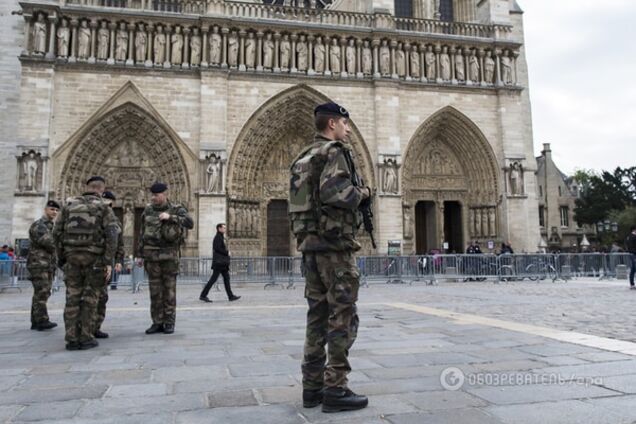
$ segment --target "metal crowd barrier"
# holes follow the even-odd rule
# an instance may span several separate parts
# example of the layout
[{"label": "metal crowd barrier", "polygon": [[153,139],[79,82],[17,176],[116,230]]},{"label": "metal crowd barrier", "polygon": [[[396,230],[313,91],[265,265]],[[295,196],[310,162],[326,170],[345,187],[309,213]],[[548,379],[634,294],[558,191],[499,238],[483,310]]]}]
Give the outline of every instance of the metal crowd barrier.
[{"label": "metal crowd barrier", "polygon": [[[416,283],[435,284],[441,281],[482,281],[509,282],[527,279],[533,281],[566,281],[573,278],[588,277],[603,279],[626,278],[631,266],[631,255],[627,253],[606,254],[596,253],[574,253],[570,254],[505,254],[501,255],[479,254],[449,254],[406,256],[362,256],[357,259],[362,284],[411,284]],[[230,276],[232,283],[247,284],[259,284],[265,287],[295,288],[295,282],[305,282],[301,257],[239,257],[231,259]],[[185,257],[181,258],[177,285],[204,285],[211,276],[212,258],[206,257],[199,258]],[[31,288],[31,283],[25,260],[0,260],[0,290]],[[149,282],[141,259],[126,260],[120,273],[114,272],[110,285],[136,292]],[[53,292],[63,287],[63,272],[58,269],[53,285]],[[218,291],[222,276],[216,285]]]}]

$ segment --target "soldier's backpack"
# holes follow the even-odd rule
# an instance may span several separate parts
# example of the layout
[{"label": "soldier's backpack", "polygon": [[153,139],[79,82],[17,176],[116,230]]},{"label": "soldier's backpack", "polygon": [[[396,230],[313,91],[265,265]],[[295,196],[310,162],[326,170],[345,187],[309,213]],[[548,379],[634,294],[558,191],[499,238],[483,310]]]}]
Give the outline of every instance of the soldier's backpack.
[{"label": "soldier's backpack", "polygon": [[104,238],[102,226],[102,222],[103,218],[102,214],[104,206],[100,198],[80,197],[73,198],[66,204],[67,216],[64,229],[64,238],[63,242],[65,246],[74,247],[91,247],[103,244]]}]

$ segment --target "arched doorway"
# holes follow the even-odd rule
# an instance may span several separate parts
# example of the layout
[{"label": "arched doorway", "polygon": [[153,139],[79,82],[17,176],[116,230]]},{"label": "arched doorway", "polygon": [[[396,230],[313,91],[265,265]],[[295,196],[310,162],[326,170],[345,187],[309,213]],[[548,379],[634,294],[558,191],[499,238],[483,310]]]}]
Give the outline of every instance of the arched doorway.
[{"label": "arched doorway", "polygon": [[108,190],[112,190],[118,196],[113,208],[121,221],[126,253],[137,255],[138,240],[141,214],[145,206],[149,201],[149,186],[156,181],[166,182],[170,188],[170,199],[190,207],[190,184],[184,160],[175,140],[165,126],[143,109],[132,103],[126,103],[109,111],[71,140],[70,148],[58,156],[60,161],[65,155],[58,185],[58,198],[65,198],[83,193],[85,180],[92,175],[101,175],[105,177]]},{"label": "arched doorway", "polygon": [[[290,164],[304,146],[312,142],[315,132],[313,110],[319,104],[331,101],[328,97],[305,85],[299,85],[288,89],[273,97],[260,107],[246,123],[233,146],[228,163],[227,179],[228,229],[232,251],[239,255],[275,255],[283,251],[296,252],[291,235],[287,236],[287,246],[280,247],[280,243],[284,243],[282,234],[289,234],[289,221],[282,211],[286,209],[288,194]],[[360,165],[358,169],[365,181],[374,181],[372,160],[360,133],[352,122],[351,144]],[[363,247],[371,245],[362,239]]]},{"label": "arched doorway", "polygon": [[500,178],[494,153],[490,145],[476,125],[454,108],[448,107],[434,114],[417,130],[407,148],[403,169],[405,241],[405,251],[420,254],[436,250],[451,252],[461,252],[470,238],[485,241],[498,239],[501,233],[499,227],[499,196]]}]

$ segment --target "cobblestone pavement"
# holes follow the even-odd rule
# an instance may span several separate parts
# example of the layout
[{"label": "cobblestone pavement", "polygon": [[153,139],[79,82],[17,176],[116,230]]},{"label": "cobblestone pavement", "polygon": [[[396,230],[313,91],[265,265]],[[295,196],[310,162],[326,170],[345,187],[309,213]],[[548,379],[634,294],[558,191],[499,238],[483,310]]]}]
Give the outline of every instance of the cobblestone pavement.
[{"label": "cobblestone pavement", "polygon": [[[300,367],[305,309],[301,285],[294,290],[268,289],[255,286],[235,288],[244,298],[230,305],[220,292],[212,292],[214,304],[199,303],[197,286],[179,288],[176,334],[146,336],[143,331],[149,324],[148,292],[133,294],[123,289],[112,291],[104,330],[112,334],[93,351],[65,352],[61,327],[48,332],[29,331],[30,292],[5,292],[0,294],[0,422],[93,423],[277,423],[396,423],[636,423],[636,343],[632,355],[545,338],[530,332],[512,331],[483,324],[479,316],[624,340],[633,341],[635,291],[627,290],[626,283],[586,281],[565,283],[445,283],[435,286],[413,285],[374,285],[361,291],[359,337],[351,353],[353,370],[350,385],[356,391],[370,396],[370,406],[364,410],[333,415],[301,407]],[[417,306],[471,314],[461,321],[438,315],[416,312]],[[62,324],[63,292],[51,297],[50,318]],[[398,307],[398,303],[413,305],[413,311]]]}]

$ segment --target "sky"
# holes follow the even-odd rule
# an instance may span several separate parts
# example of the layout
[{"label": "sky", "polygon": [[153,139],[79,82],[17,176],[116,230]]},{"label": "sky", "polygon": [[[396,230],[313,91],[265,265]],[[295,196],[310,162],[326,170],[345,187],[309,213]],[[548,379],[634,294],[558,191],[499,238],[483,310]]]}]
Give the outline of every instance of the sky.
[{"label": "sky", "polygon": [[625,167],[636,166],[636,0],[517,0],[524,12],[525,44],[529,70],[535,153],[539,155],[544,143],[550,143],[553,157],[561,171],[570,174],[577,169],[612,170],[618,166]]}]

